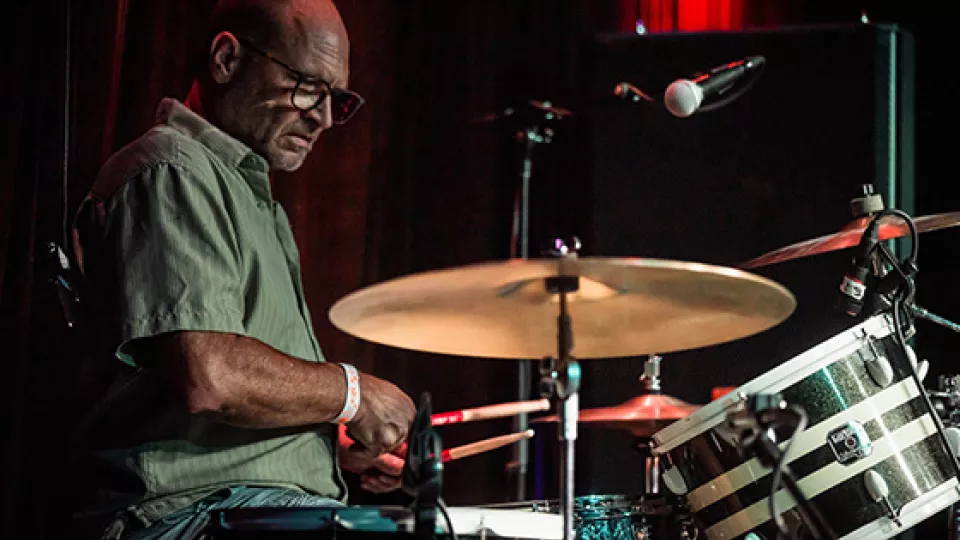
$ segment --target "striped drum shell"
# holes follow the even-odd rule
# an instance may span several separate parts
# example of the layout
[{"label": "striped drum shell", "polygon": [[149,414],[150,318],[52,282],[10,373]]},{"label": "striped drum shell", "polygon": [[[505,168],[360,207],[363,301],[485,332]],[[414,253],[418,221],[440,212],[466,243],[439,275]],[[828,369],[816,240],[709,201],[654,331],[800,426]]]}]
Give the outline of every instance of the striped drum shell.
[{"label": "striped drum shell", "polygon": [[[742,408],[744,395],[779,393],[788,404],[801,406],[808,415],[807,428],[796,436],[786,460],[804,492],[842,540],[884,540],[906,530],[960,499],[957,477],[957,462],[945,442],[942,426],[914,372],[914,364],[897,341],[891,316],[881,313],[821,343],[658,432],[653,438],[653,451],[664,463],[663,484],[681,498],[708,540],[747,539],[777,539],[777,531],[768,509],[772,469],[762,466],[749,450],[741,450],[726,420],[730,412]],[[776,496],[777,509],[789,527],[803,529],[792,499],[782,484]],[[879,475],[888,487],[887,501],[875,502],[866,486]],[[785,448],[786,439],[779,440],[780,448]]]}]

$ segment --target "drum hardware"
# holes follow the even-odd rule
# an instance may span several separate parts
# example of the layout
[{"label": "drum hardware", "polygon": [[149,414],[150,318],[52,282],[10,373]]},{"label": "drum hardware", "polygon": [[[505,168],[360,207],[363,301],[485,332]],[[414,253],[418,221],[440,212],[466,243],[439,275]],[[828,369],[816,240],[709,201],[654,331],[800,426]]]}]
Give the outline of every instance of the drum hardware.
[{"label": "drum hardware", "polygon": [[[928,392],[929,397],[939,417],[946,427],[944,429],[944,435],[954,455],[960,457],[960,375],[939,375],[937,389]],[[957,540],[960,536],[960,505],[953,503],[948,512],[948,540]]]},{"label": "drum hardware", "polygon": [[439,436],[432,426],[432,407],[429,393],[424,392],[421,396],[413,423],[408,434],[406,458],[401,473],[401,485],[403,490],[414,498],[411,507],[414,517],[414,535],[424,538],[432,537],[435,533],[438,509],[447,521],[448,529],[456,540],[456,533],[452,522],[442,500],[442,444]]},{"label": "drum hardware", "polygon": [[889,499],[890,491],[887,483],[883,477],[878,473],[871,469],[864,474],[864,483],[867,491],[875,503],[880,504],[885,508],[888,517],[899,527],[903,526],[897,511],[893,506]]},{"label": "drum hardware", "polygon": [[[518,185],[515,192],[511,226],[510,257],[526,259],[530,256],[530,198],[534,151],[537,145],[551,144],[555,132],[550,125],[573,115],[570,110],[556,107],[549,101],[531,100],[505,109],[499,113],[490,113],[474,120],[479,123],[500,123],[505,124],[512,138],[522,145],[523,151]],[[515,448],[513,459],[505,465],[508,476],[513,475],[516,482],[516,500],[521,501],[526,498],[526,481],[529,464],[529,446],[526,441],[521,441]],[[528,400],[532,385],[532,362],[522,362],[518,365],[517,396],[520,401]],[[522,432],[528,429],[528,415],[524,412],[516,417],[513,423],[515,431]]]},{"label": "drum hardware", "polygon": [[[523,127],[515,133],[515,139],[523,145],[523,156],[521,168],[520,181],[515,198],[512,227],[511,252],[511,258],[519,257],[525,259],[529,257],[530,203],[531,180],[533,163],[533,153],[536,145],[551,144],[554,134],[553,129],[545,125],[548,122],[561,120],[571,115],[571,111],[554,107],[550,101],[530,101],[518,121],[523,123]],[[506,467],[507,473],[516,473],[516,498],[523,501],[526,497],[526,481],[529,465],[529,446],[524,440],[515,447],[514,458]],[[532,385],[531,362],[521,362],[518,367],[518,399],[523,400],[527,399]],[[528,416],[520,413],[514,423],[516,432],[528,429]]]},{"label": "drum hardware", "polygon": [[[727,413],[727,424],[734,431],[739,447],[755,456],[761,464],[774,470],[768,500],[769,512],[781,533],[787,537],[791,535],[776,508],[776,497],[781,481],[796,503],[800,516],[807,529],[816,540],[836,540],[837,535],[816,506],[803,493],[799,487],[798,480],[785,460],[797,435],[805,429],[807,418],[805,411],[799,405],[788,405],[779,394],[740,394],[743,406]],[[775,437],[776,429],[787,424],[792,428],[793,434],[782,452]]]},{"label": "drum hardware", "polygon": [[866,331],[862,329],[861,338],[868,346],[873,355],[863,359],[868,372],[875,383],[882,388],[889,386],[894,377],[893,367],[884,354],[877,349],[874,338]]},{"label": "drum hardware", "polygon": [[[645,390],[640,394],[618,405],[608,407],[581,409],[579,413],[579,423],[585,426],[620,430],[628,432],[636,438],[638,447],[643,452],[648,449],[649,437],[659,430],[677,420],[686,417],[700,407],[687,403],[679,399],[660,392],[661,384],[660,370],[661,356],[653,354],[648,356],[644,363],[643,373],[639,378]],[[559,420],[556,415],[534,418],[533,423],[555,423]],[[659,478],[649,481],[659,486]]]},{"label": "drum hardware", "polygon": [[940,375],[938,379],[938,385],[936,390],[926,392],[933,406],[939,417],[945,426],[945,436],[954,454],[960,457],[960,375]]},{"label": "drum hardware", "polygon": [[[644,493],[655,495],[660,493],[660,474],[661,466],[659,456],[654,455],[650,450],[649,439],[645,437],[638,439],[636,446],[644,457]],[[648,394],[659,394],[661,390],[660,371],[661,355],[651,354],[644,363],[644,371],[640,378]]]},{"label": "drum hardware", "polygon": [[573,540],[575,528],[574,518],[575,488],[575,444],[577,437],[577,426],[581,372],[578,362],[572,355],[574,337],[568,305],[568,295],[579,290],[579,277],[562,274],[563,261],[568,258],[575,259],[581,246],[580,240],[574,238],[571,247],[559,239],[555,241],[555,255],[560,258],[561,275],[548,277],[544,281],[545,292],[557,296],[559,312],[557,319],[557,357],[545,357],[541,364],[541,393],[555,401],[560,424],[559,435],[560,445],[560,509],[563,522],[564,540]]},{"label": "drum hardware", "polygon": [[862,184],[862,195],[858,197],[851,199],[850,204],[851,215],[856,219],[858,218],[871,217],[885,208],[881,195],[875,193],[873,184]]}]

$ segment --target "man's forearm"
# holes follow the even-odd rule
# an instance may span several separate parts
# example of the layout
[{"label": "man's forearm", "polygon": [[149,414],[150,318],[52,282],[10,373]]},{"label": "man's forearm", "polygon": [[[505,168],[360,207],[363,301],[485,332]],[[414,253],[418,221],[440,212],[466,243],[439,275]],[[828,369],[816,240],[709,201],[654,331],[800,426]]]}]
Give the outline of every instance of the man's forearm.
[{"label": "man's forearm", "polygon": [[[339,414],[344,404],[346,385],[343,369],[337,364],[308,362],[284,354],[254,339],[236,335],[204,332],[184,332],[163,338],[178,341],[162,348],[173,354],[184,356],[175,360],[176,370],[172,373],[178,386],[184,390],[187,405],[192,412],[213,414],[223,423],[250,428],[267,428],[297,426],[329,422]],[[170,362],[170,357],[158,361]]]}]

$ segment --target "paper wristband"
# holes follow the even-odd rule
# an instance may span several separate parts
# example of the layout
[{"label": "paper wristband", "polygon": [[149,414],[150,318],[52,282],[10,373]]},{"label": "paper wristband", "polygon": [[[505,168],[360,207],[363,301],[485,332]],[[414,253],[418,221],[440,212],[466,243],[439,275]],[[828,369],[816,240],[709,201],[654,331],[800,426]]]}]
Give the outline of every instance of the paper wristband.
[{"label": "paper wristband", "polygon": [[359,409],[360,397],[359,376],[355,367],[349,364],[340,363],[345,373],[346,381],[346,396],[343,408],[339,415],[332,422],[338,424],[343,424],[353,419]]}]

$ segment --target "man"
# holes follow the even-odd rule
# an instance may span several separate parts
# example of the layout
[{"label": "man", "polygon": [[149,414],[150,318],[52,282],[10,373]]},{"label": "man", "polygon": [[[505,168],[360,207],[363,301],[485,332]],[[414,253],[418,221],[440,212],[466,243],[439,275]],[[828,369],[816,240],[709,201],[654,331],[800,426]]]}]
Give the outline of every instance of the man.
[{"label": "man", "polygon": [[404,441],[416,409],[408,396],[392,384],[344,365],[325,362],[315,339],[303,293],[297,252],[286,214],[272,198],[268,171],[299,169],[321,132],[349,119],[363,100],[347,89],[349,41],[340,16],[330,0],[223,0],[216,6],[204,61],[185,103],[165,98],[158,110],[158,125],[108,160],[76,216],[77,253],[110,357],[106,364],[117,373],[81,430],[80,440],[91,459],[82,466],[97,494],[81,515],[102,524],[105,538],[193,538],[205,528],[209,509],[240,506],[287,506],[343,503],[346,494],[339,467],[362,474],[362,487],[377,493],[397,489],[402,460],[392,454]]}]

